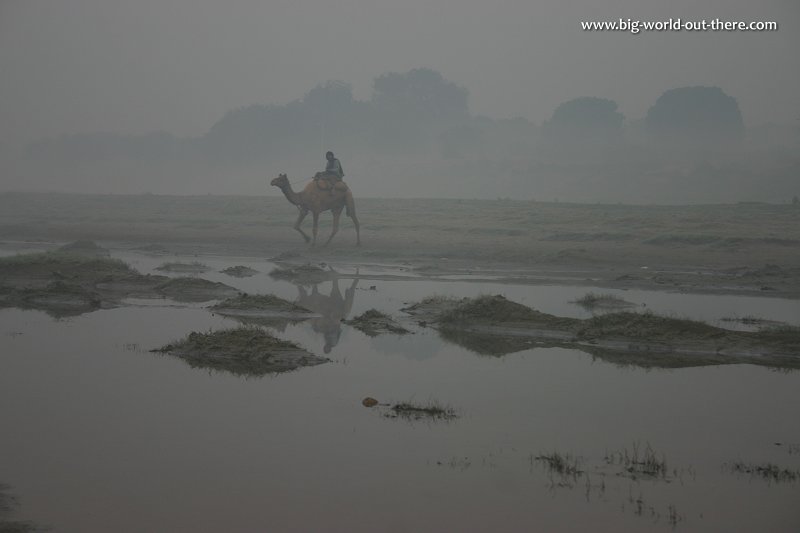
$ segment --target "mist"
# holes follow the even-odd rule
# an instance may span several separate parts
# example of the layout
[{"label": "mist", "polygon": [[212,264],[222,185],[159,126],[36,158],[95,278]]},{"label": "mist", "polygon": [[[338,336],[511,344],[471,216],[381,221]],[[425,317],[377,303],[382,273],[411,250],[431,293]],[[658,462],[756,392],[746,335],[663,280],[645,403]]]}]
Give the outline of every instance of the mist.
[{"label": "mist", "polygon": [[0,0],[0,515],[0,532],[31,532],[462,531],[797,531],[800,468],[800,189],[800,2],[796,0],[229,0]]},{"label": "mist", "polygon": [[[800,41],[793,27],[800,19],[795,3],[776,0],[753,7],[745,2],[604,2],[577,1],[541,6],[510,0],[491,7],[478,2],[347,2],[334,6],[319,2],[235,2],[224,7],[212,2],[106,2],[83,0],[66,3],[6,1],[0,5],[0,190],[142,194],[276,194],[267,181],[283,171],[294,181],[306,180],[324,167],[324,152],[332,149],[345,167],[346,180],[358,197],[518,198],[551,201],[648,203],[788,202],[797,195],[800,75],[792,63]],[[631,18],[646,20],[674,18],[777,21],[777,32],[582,32],[580,21]]]}]

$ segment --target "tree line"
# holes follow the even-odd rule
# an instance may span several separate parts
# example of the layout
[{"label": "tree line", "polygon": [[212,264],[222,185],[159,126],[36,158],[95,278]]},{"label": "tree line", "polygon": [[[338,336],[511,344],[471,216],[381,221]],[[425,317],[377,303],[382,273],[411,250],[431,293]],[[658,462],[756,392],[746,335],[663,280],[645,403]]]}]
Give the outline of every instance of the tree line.
[{"label": "tree line", "polygon": [[431,69],[419,68],[403,73],[387,73],[375,78],[371,98],[365,101],[354,99],[351,85],[340,81],[330,81],[317,85],[303,97],[284,105],[254,104],[229,111],[201,137],[179,138],[164,132],[135,136],[107,133],[68,135],[31,144],[26,151],[28,157],[56,161],[118,158],[143,159],[155,162],[173,159],[200,158],[215,164],[249,164],[270,159],[278,154],[283,156],[326,150],[333,146],[371,153],[459,158],[475,154],[516,155],[528,153],[537,142],[552,147],[584,147],[588,145],[611,145],[633,135],[655,143],[673,146],[686,145],[725,146],[739,142],[744,137],[744,125],[737,101],[718,87],[688,87],[666,90],[651,107],[643,121],[629,123],[612,100],[595,97],[576,98],[558,105],[550,118],[538,126],[525,119],[492,119],[471,114],[468,105],[468,91]]}]

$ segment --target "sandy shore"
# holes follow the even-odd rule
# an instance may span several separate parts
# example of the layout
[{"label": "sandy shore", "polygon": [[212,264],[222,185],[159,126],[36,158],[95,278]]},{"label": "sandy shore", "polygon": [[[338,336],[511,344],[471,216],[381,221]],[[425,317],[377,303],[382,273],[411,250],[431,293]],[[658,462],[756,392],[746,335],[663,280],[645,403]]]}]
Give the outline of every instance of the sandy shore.
[{"label": "sandy shore", "polygon": [[[640,288],[800,298],[800,207],[791,205],[750,204],[679,206],[640,206],[571,204],[515,201],[356,199],[364,246],[356,247],[352,222],[343,217],[341,230],[329,247],[309,248],[292,228],[297,210],[282,197],[165,196],[145,195],[132,196],[7,193],[0,195],[0,243],[13,248],[24,242],[43,244],[88,239],[114,246],[178,253],[280,257],[291,262],[324,261],[336,264],[398,264],[416,275],[431,277],[465,274],[491,277],[516,283],[588,284],[613,288]],[[322,214],[319,235],[324,242],[330,230],[330,215]]]}]

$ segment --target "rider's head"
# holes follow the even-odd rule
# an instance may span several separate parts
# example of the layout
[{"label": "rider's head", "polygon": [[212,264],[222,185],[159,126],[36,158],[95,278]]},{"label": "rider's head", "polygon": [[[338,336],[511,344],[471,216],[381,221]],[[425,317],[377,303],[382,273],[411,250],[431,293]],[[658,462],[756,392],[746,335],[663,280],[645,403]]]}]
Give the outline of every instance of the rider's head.
[{"label": "rider's head", "polygon": [[332,151],[328,151],[326,154],[326,158],[327,160],[331,160],[334,158],[334,154]]}]

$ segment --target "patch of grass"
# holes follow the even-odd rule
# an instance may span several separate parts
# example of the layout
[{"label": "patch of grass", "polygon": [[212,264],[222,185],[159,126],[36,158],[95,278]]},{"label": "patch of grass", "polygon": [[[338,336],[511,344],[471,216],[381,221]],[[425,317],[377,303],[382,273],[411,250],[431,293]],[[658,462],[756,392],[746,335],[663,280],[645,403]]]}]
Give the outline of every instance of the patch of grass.
[{"label": "patch of grass", "polygon": [[[603,462],[607,465],[613,465],[612,472],[608,472],[609,469],[597,464],[584,466],[587,461],[582,457],[557,451],[529,455],[531,474],[536,464],[549,476],[549,486],[551,490],[563,488],[574,489],[582,485],[587,503],[595,495],[600,501],[609,502],[609,497],[620,496],[619,484],[612,485],[613,491],[607,491],[606,481],[624,478],[635,480],[646,478],[655,483],[672,481],[667,475],[666,461],[655,454],[649,446],[643,448],[636,442],[632,451],[625,450],[613,453],[606,453]],[[630,508],[635,516],[646,517],[657,523],[663,520],[673,527],[683,519],[674,504],[670,504],[662,511],[654,505],[648,504],[642,492],[634,493],[634,484],[629,484],[629,490],[622,507],[623,511]],[[682,480],[676,469],[671,475]]]},{"label": "patch of grass", "polygon": [[537,456],[531,456],[531,460],[542,463],[546,467],[549,472],[558,474],[561,476],[567,476],[576,477],[584,472],[580,467],[582,462],[580,458],[568,453],[562,454],[556,451],[549,454],[541,454]]},{"label": "patch of grass", "polygon": [[354,318],[354,320],[361,320],[365,321],[378,320],[384,320],[391,319],[391,317],[385,313],[384,313],[373,308],[366,311],[360,315]]},{"label": "patch of grass", "polygon": [[193,332],[183,339],[150,351],[164,353],[178,357],[194,368],[201,368],[224,371],[241,376],[261,376],[294,370],[300,367],[318,365],[330,360],[314,356],[294,343],[276,338],[258,327],[240,327],[204,333]]},{"label": "patch of grass", "polygon": [[259,310],[270,311],[293,312],[305,314],[309,314],[308,310],[280,297],[270,294],[251,295],[244,293],[240,293],[237,297],[229,298],[212,306],[211,309],[216,310],[230,310],[257,311]]},{"label": "patch of grass", "polygon": [[375,309],[370,309],[358,316],[344,322],[352,326],[369,336],[374,337],[381,333],[404,334],[411,332],[399,325],[388,315]]},{"label": "patch of grass", "polygon": [[750,315],[739,317],[724,317],[719,320],[726,322],[734,322],[749,325],[759,325],[767,322],[766,320]]},{"label": "patch of grass", "polygon": [[735,461],[726,465],[731,472],[743,474],[749,474],[754,477],[759,477],[767,481],[776,483],[787,482],[797,482],[800,478],[800,470],[794,470],[780,467],[772,463],[757,464],[745,463],[741,461]]},{"label": "patch of grass", "polygon": [[155,352],[170,352],[184,349],[201,351],[208,350],[221,350],[234,349],[245,355],[257,355],[272,349],[299,349],[296,344],[278,339],[257,328],[240,327],[232,329],[214,331],[206,333],[192,332],[183,339],[167,345],[162,348],[151,350]]},{"label": "patch of grass", "polygon": [[400,310],[421,320],[420,324],[424,326],[429,321],[436,321],[441,313],[454,308],[459,304],[460,300],[449,296],[434,295],[426,297],[419,302],[408,304]]},{"label": "patch of grass", "polygon": [[162,294],[178,301],[189,302],[202,302],[229,296],[237,292],[235,288],[219,282],[214,282],[200,278],[188,277],[180,277],[171,279],[157,286],[156,290]]},{"label": "patch of grass", "polygon": [[86,276],[99,273],[110,274],[127,274],[136,272],[122,260],[103,257],[96,257],[56,251],[25,254],[19,254],[12,256],[0,257],[0,273],[9,275],[20,274],[32,276],[45,275],[49,276],[55,272],[63,276]]},{"label": "patch of grass", "polygon": [[645,477],[666,479],[668,472],[667,462],[664,454],[657,454],[652,448],[649,443],[642,447],[640,443],[634,442],[630,451],[626,448],[621,451],[608,453],[604,456],[604,463],[611,465],[618,465],[622,467],[625,473],[635,479],[638,477]]},{"label": "patch of grass", "polygon": [[211,310],[225,316],[233,318],[241,323],[248,324],[261,325],[282,331],[290,324],[301,322],[313,316],[312,312],[291,302],[271,294],[261,295],[252,295],[241,293],[237,296],[227,299],[210,307]]},{"label": "patch of grass", "polygon": [[459,416],[452,407],[440,405],[437,401],[432,400],[425,404],[421,404],[410,402],[403,402],[392,405],[389,409],[385,416],[389,418],[402,418],[408,420],[438,420],[447,421],[455,419]]},{"label": "patch of grass", "polygon": [[[641,367],[637,360],[663,359],[656,364],[646,365],[667,367],[748,362],[772,367],[795,368],[800,366],[800,328],[788,326],[765,329],[756,332],[734,331],[713,326],[699,321],[662,316],[647,312],[640,313],[623,311],[599,315],[585,320],[561,317],[543,313],[497,295],[457,299],[433,297],[401,309],[416,318],[420,325],[436,327],[443,338],[473,349],[467,342],[480,346],[479,353],[501,354],[524,349],[526,343],[552,346],[575,347],[606,359],[615,353],[637,356],[626,360]],[[494,342],[505,347],[496,351],[490,347]]]},{"label": "patch of grass", "polygon": [[120,304],[121,299],[131,294],[139,296],[156,298],[162,296],[155,288],[169,279],[162,276],[142,275],[121,260],[90,254],[55,251],[51,252],[17,255],[0,259],[0,278],[5,286],[0,291],[0,301],[1,305],[43,310],[54,316],[69,316],[91,311],[103,307],[112,307]]},{"label": "patch of grass", "polygon": [[258,271],[254,269],[241,265],[237,265],[222,270],[221,272],[230,276],[241,278],[246,277],[250,277],[258,273]]},{"label": "patch of grass", "polygon": [[505,323],[542,321],[551,316],[532,309],[524,305],[511,301],[500,295],[489,296],[485,295],[474,298],[465,298],[457,303],[452,309],[445,310],[439,317],[439,321],[446,324],[475,321],[485,321],[493,323]]},{"label": "patch of grass", "polygon": [[577,337],[583,339],[624,337],[622,338],[655,340],[664,339],[711,339],[723,337],[730,332],[698,321],[660,316],[649,312],[642,313],[624,312],[619,312],[592,317],[584,321],[576,333]]}]

